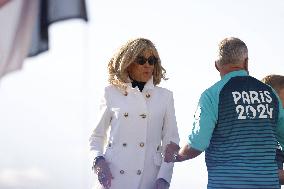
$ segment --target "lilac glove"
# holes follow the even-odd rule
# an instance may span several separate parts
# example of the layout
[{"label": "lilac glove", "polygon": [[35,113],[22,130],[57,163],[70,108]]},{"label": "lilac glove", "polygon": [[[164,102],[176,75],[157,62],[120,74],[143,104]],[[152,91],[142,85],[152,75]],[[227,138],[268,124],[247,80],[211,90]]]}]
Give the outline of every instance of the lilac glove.
[{"label": "lilac glove", "polygon": [[105,189],[109,189],[111,185],[111,179],[113,179],[113,177],[111,173],[110,169],[107,162],[106,162],[104,158],[97,158],[97,160],[95,160],[95,162],[93,166],[94,172],[98,175],[98,179],[101,185],[103,185]]}]

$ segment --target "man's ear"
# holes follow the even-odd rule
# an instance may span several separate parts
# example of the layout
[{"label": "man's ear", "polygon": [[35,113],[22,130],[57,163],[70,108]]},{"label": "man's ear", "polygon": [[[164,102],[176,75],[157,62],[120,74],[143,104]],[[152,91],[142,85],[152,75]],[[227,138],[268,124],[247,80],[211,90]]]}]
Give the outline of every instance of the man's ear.
[{"label": "man's ear", "polygon": [[216,71],[220,71],[218,67],[217,61],[215,61],[215,68],[218,70]]},{"label": "man's ear", "polygon": [[244,68],[247,72],[248,70],[248,59],[247,57],[244,61]]}]

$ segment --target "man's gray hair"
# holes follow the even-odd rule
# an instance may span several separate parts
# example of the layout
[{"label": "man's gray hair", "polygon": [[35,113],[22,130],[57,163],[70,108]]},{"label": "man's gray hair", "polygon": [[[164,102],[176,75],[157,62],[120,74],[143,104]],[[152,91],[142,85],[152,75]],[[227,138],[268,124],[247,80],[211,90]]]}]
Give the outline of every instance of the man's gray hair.
[{"label": "man's gray hair", "polygon": [[248,50],[246,44],[241,40],[237,38],[231,37],[230,37],[222,40],[219,44],[218,57],[216,61],[219,65],[232,64],[236,64],[243,63],[244,59],[248,59]]}]

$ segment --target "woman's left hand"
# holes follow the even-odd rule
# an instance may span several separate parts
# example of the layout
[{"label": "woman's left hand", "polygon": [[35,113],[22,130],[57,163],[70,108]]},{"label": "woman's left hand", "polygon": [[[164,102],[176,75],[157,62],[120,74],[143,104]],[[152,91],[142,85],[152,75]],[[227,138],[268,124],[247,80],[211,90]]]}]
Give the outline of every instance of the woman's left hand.
[{"label": "woman's left hand", "polygon": [[155,189],[169,189],[169,183],[165,180],[161,178],[160,178],[156,180]]}]

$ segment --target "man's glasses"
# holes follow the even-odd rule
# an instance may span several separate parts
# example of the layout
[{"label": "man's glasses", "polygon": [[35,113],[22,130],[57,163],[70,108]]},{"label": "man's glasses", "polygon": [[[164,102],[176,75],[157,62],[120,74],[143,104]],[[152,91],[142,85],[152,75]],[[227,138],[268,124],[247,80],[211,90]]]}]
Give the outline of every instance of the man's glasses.
[{"label": "man's glasses", "polygon": [[149,65],[153,65],[157,63],[158,61],[158,60],[155,56],[151,56],[147,58],[146,58],[142,56],[138,56],[136,60],[136,63],[140,65],[144,65],[147,61]]}]

